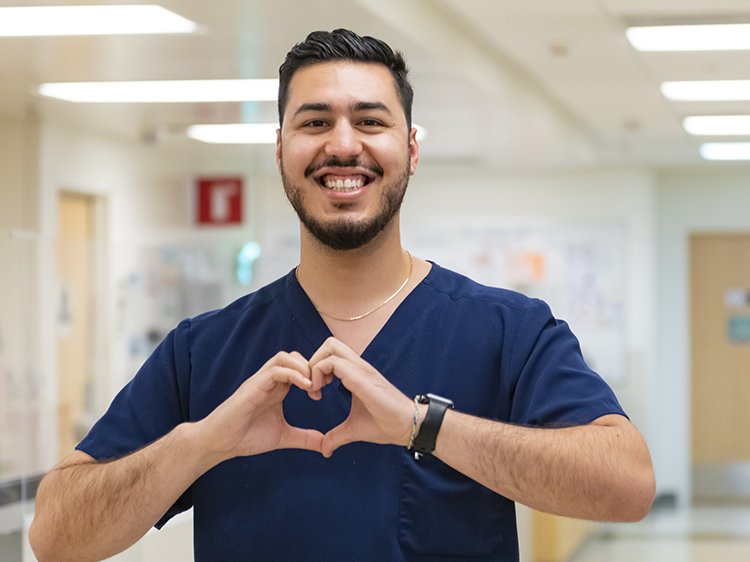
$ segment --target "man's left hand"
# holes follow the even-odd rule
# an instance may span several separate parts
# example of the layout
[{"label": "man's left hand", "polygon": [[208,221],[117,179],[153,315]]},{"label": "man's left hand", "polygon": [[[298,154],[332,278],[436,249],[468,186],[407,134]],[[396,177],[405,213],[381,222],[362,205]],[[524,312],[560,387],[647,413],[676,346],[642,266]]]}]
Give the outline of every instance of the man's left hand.
[{"label": "man's left hand", "polygon": [[413,402],[389,382],[385,377],[342,342],[332,337],[327,339],[309,361],[312,372],[312,387],[308,392],[311,398],[320,400],[322,388],[332,382],[335,376],[352,393],[352,402],[350,414],[345,421],[325,434],[322,441],[322,454],[329,458],[336,449],[343,445],[357,441],[386,444],[408,445],[410,439],[414,412]]}]

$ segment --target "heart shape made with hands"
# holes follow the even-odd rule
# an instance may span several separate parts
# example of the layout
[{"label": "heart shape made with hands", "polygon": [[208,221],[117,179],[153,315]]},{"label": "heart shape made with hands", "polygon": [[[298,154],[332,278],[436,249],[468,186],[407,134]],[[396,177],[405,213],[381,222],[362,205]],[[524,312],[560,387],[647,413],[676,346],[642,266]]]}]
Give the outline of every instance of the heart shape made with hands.
[{"label": "heart shape made with hands", "polygon": [[410,439],[413,416],[413,402],[373,367],[342,342],[332,337],[325,341],[308,362],[310,382],[306,387],[300,386],[314,400],[320,400],[323,388],[337,378],[352,395],[351,409],[345,420],[321,437],[320,452],[329,458],[338,447],[356,441],[364,441],[373,443],[407,445]]}]

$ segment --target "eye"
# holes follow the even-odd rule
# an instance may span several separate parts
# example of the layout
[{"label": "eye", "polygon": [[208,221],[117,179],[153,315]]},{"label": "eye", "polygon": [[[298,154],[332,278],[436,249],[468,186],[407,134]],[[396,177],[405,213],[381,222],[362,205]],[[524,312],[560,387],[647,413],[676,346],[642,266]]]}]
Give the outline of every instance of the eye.
[{"label": "eye", "polygon": [[313,119],[304,123],[304,127],[313,128],[318,128],[327,126],[327,122],[325,120],[319,119]]},{"label": "eye", "polygon": [[382,126],[382,122],[376,119],[371,118],[367,118],[360,121],[360,125],[361,125],[365,127],[377,127]]}]

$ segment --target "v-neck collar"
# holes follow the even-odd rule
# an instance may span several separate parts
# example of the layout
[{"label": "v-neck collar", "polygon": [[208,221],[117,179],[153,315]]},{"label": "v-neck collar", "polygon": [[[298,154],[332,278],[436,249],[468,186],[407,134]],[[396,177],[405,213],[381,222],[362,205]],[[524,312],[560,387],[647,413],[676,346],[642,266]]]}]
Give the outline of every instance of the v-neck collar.
[{"label": "v-neck collar", "polygon": [[[438,269],[437,265],[431,262],[431,267],[426,277],[415,286],[398,306],[362,352],[361,357],[384,374],[390,363],[395,345],[402,337],[405,329],[404,318],[413,318],[420,308],[421,295]],[[294,319],[300,326],[307,337],[314,353],[332,333],[295,276],[294,269],[287,274],[285,286],[284,297]]]}]

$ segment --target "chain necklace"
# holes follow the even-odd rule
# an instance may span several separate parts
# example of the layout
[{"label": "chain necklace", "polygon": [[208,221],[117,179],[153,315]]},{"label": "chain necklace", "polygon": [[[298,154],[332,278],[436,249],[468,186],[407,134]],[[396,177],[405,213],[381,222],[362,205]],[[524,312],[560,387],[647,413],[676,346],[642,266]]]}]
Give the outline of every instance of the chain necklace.
[{"label": "chain necklace", "polygon": [[[407,250],[407,254],[409,257],[409,269],[407,277],[393,294],[388,297],[382,302],[370,310],[362,314],[350,317],[340,317],[326,312],[321,309],[313,302],[312,304],[319,313],[330,318],[341,321],[347,321],[347,322],[359,320],[369,316],[377,311],[393,300],[397,296],[398,296],[408,283],[411,277],[413,269],[413,258]],[[295,276],[297,279],[298,284],[299,282],[299,278],[298,274],[299,266],[295,270]]]}]

